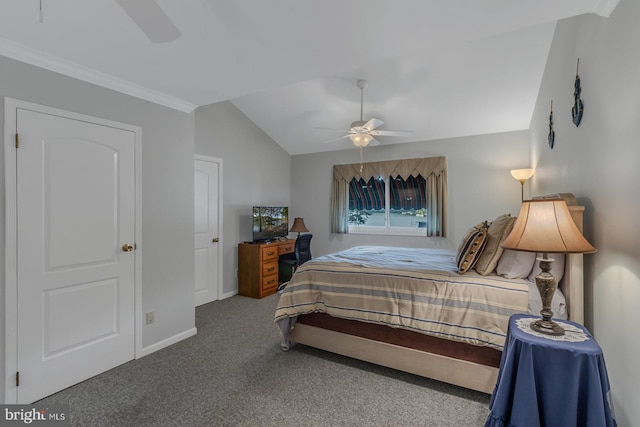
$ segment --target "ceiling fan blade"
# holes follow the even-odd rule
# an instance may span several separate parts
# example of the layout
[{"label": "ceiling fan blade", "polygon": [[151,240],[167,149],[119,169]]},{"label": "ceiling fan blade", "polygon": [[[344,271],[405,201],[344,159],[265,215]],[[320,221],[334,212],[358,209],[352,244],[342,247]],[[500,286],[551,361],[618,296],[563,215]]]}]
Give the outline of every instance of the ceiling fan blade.
[{"label": "ceiling fan blade", "polygon": [[326,141],[322,142],[325,143],[329,143],[341,140],[347,138],[349,138],[350,135],[345,135],[343,136]]},{"label": "ceiling fan blade", "polygon": [[374,139],[373,139],[369,142],[368,146],[374,146],[381,145],[381,144],[378,140]]},{"label": "ceiling fan blade", "polygon": [[160,7],[155,0],[115,0],[125,12],[138,26],[153,43],[164,43],[174,41],[182,35],[180,31]]},{"label": "ceiling fan blade", "polygon": [[375,118],[372,118],[362,126],[362,128],[368,130],[366,131],[370,131],[380,126],[385,123],[383,121]]},{"label": "ceiling fan blade", "polygon": [[351,130],[343,129],[329,128],[321,127],[317,127],[313,129],[320,130],[326,130],[340,132],[350,133],[353,131]]},{"label": "ceiling fan blade", "polygon": [[368,134],[379,136],[377,135],[384,136],[411,136],[413,132],[409,131],[397,131],[377,130],[373,130]]}]

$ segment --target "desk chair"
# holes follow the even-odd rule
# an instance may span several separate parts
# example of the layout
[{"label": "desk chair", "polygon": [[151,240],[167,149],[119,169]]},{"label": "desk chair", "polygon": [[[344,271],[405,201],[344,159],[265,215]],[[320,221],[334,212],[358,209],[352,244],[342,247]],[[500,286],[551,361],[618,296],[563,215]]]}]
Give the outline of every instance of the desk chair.
[{"label": "desk chair", "polygon": [[312,258],[310,247],[310,242],[312,238],[312,234],[305,234],[300,236],[296,239],[294,253],[285,255],[282,256],[279,261],[279,279],[280,285],[277,291],[281,291],[292,276],[299,266],[303,264]]}]

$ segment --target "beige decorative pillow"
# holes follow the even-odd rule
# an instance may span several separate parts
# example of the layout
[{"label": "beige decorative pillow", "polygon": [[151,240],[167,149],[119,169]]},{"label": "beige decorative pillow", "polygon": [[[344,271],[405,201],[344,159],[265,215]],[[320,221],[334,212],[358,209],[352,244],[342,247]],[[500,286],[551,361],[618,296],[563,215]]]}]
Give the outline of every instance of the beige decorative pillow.
[{"label": "beige decorative pillow", "polygon": [[458,248],[457,262],[459,275],[465,273],[473,267],[478,259],[486,243],[488,225],[486,221],[483,223],[478,224],[469,230]]},{"label": "beige decorative pillow", "polygon": [[494,271],[503,252],[502,243],[512,230],[516,219],[509,214],[505,214],[499,216],[493,221],[488,229],[486,245],[475,266],[476,271],[481,275],[485,276],[490,274]]}]

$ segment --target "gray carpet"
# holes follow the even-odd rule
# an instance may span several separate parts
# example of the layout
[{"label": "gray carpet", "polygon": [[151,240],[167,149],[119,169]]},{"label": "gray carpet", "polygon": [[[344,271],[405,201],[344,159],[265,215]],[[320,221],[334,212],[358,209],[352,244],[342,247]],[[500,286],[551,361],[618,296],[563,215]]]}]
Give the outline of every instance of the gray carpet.
[{"label": "gray carpet", "polygon": [[197,335],[160,351],[118,367],[44,399],[38,403],[64,403],[70,405],[72,425],[87,426],[459,426],[482,426],[488,414],[489,395],[472,391],[303,346],[297,346],[288,352],[280,351],[280,332],[272,321],[278,294],[260,300],[237,296],[196,308]]}]

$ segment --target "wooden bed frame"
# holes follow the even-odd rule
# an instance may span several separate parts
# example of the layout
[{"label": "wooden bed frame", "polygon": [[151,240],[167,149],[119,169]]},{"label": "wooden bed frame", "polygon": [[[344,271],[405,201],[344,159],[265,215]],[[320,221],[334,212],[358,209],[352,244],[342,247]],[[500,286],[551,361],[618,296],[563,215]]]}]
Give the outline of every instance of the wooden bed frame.
[{"label": "wooden bed frame", "polygon": [[[410,348],[300,323],[296,323],[291,332],[291,341],[376,364],[392,368],[490,394],[495,387],[499,368],[424,351]],[[583,323],[584,317],[583,276],[583,254],[567,254],[565,260],[565,273],[559,285],[566,299],[569,318],[578,323]],[[575,205],[575,198],[571,195],[561,195],[567,202],[572,216],[578,227],[582,232],[584,207]]]}]

